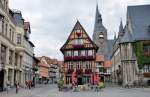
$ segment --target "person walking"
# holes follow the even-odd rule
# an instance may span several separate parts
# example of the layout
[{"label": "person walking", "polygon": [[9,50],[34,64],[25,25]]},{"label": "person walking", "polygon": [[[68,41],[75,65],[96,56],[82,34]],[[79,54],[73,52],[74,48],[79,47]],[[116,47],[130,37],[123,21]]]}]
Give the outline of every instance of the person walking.
[{"label": "person walking", "polygon": [[32,82],[33,81],[29,80],[28,85],[29,85],[29,89],[31,89]]},{"label": "person walking", "polygon": [[15,82],[16,94],[18,94],[19,90],[19,83],[17,81]]},{"label": "person walking", "polygon": [[10,84],[8,80],[6,84],[7,86],[7,90],[6,88],[8,94],[9,91],[9,88]]},{"label": "person walking", "polygon": [[24,88],[28,89],[29,85],[28,86],[28,81],[27,80],[25,81],[26,87]]}]

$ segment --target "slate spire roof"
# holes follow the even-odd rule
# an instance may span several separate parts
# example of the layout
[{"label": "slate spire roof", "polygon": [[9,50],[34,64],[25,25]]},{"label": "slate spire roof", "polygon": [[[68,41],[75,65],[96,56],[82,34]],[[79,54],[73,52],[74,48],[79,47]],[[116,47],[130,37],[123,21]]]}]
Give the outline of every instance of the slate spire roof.
[{"label": "slate spire roof", "polygon": [[103,26],[102,19],[101,15],[98,8],[98,4],[96,7],[95,23],[94,28],[94,32],[107,32],[106,28]]},{"label": "slate spire roof", "polygon": [[96,41],[96,37],[98,37],[95,35],[99,35],[97,34],[103,32],[107,33],[107,29],[103,26],[102,19],[101,15],[98,8],[98,4],[96,7],[95,23],[94,26],[93,41],[95,42]]},{"label": "slate spire roof", "polygon": [[121,43],[128,42],[133,42],[139,40],[150,40],[150,32],[148,31],[150,24],[150,5],[139,5],[135,6],[128,6],[127,11],[127,21],[128,19],[125,30],[125,36],[124,34],[122,41],[121,39]]},{"label": "slate spire roof", "polygon": [[119,35],[122,35],[123,33],[123,25],[122,20],[121,18],[119,29]]}]

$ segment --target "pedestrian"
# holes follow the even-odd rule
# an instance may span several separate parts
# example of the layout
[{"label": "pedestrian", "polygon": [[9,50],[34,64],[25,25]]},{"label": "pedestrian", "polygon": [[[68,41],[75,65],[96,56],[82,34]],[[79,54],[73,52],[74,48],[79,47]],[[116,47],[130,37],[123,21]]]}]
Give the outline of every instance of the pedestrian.
[{"label": "pedestrian", "polygon": [[8,80],[6,84],[7,86],[7,90],[6,88],[8,94],[10,84]]},{"label": "pedestrian", "polygon": [[28,82],[29,89],[31,89],[32,81],[30,79]]},{"label": "pedestrian", "polygon": [[26,80],[25,82],[27,90],[29,86],[28,85],[28,81]]},{"label": "pedestrian", "polygon": [[19,90],[19,83],[17,81],[15,82],[16,94],[18,94]]},{"label": "pedestrian", "polygon": [[95,88],[95,92],[98,92],[98,86],[96,84]]}]

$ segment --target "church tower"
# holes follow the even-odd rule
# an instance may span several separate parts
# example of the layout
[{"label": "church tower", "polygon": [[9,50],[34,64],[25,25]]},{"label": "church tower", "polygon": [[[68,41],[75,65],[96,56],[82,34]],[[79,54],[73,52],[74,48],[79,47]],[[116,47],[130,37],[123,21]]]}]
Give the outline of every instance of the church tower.
[{"label": "church tower", "polygon": [[97,4],[96,10],[95,23],[94,27],[93,40],[94,42],[99,48],[97,52],[99,54],[105,55],[107,52],[105,48],[106,48],[107,44],[107,30],[104,26],[102,22],[102,18],[98,8],[98,6]]}]

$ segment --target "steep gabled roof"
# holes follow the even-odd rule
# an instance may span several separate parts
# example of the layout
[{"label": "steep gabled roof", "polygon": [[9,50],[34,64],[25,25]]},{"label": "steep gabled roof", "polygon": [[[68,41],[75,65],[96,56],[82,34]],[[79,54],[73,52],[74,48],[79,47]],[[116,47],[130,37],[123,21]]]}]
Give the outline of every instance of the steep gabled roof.
[{"label": "steep gabled roof", "polygon": [[[150,25],[150,5],[140,5],[136,6],[128,6],[127,11],[127,20],[128,20],[126,25],[124,29],[124,33],[125,31],[124,35],[120,41],[120,43],[135,42],[133,41],[142,40],[150,40],[150,33],[149,29]],[[131,30],[130,28],[131,25]]]},{"label": "steep gabled roof", "polygon": [[150,40],[150,31],[149,33],[148,28],[150,25],[150,5],[139,5],[137,6],[128,6],[127,13],[129,17],[129,18],[131,21],[131,26],[133,31],[132,36],[134,39],[135,40]]},{"label": "steep gabled roof", "polygon": [[37,58],[39,61],[38,65],[41,67],[45,67],[48,68],[49,66],[47,62],[46,61],[45,57],[41,56],[43,57],[39,57]]},{"label": "steep gabled roof", "polygon": [[86,35],[89,40],[93,46],[93,48],[98,49],[97,45],[94,43],[88,35],[84,28],[83,27],[78,20],[75,25],[68,38],[64,45],[62,46],[60,50],[63,51],[71,38],[70,38],[74,31],[75,30],[81,29],[80,30],[82,29],[83,31]]},{"label": "steep gabled roof", "polygon": [[133,42],[134,40],[131,34],[130,32],[129,34],[129,28],[128,30],[127,26],[125,26],[124,31],[125,32],[123,37],[120,39],[120,43],[122,43]]}]

